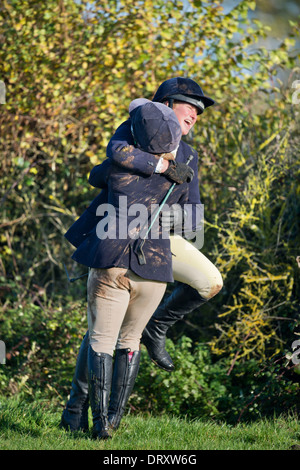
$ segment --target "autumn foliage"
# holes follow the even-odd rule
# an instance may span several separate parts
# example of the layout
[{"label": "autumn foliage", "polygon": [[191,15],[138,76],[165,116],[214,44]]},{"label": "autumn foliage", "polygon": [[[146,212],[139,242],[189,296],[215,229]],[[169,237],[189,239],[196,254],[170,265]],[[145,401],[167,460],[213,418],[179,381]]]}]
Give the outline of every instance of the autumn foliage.
[{"label": "autumn foliage", "polygon": [[[240,361],[269,359],[290,349],[296,334],[299,311],[299,267],[296,260],[299,253],[299,118],[300,104],[293,102],[293,84],[299,75],[295,43],[300,29],[296,22],[291,25],[290,35],[274,50],[263,47],[260,42],[268,33],[268,28],[248,15],[255,7],[255,2],[245,0],[225,14],[221,2],[162,0],[99,1],[49,0],[45,2],[4,0],[0,7],[0,78],[6,85],[6,104],[0,104],[1,204],[1,291],[0,336],[7,343],[8,360],[16,375],[0,376],[4,390],[19,391],[26,382],[29,390],[31,373],[45,385],[50,368],[62,368],[56,382],[70,378],[80,340],[85,329],[85,279],[73,284],[68,283],[63,265],[65,262],[72,275],[83,274],[86,270],[71,261],[72,248],[62,235],[98,193],[88,185],[88,175],[93,166],[104,159],[106,146],[112,133],[127,116],[130,100],[140,97],[151,98],[160,83],[173,76],[187,76],[199,82],[207,95],[215,98],[217,104],[202,115],[188,140],[199,153],[200,192],[205,208],[206,226],[204,252],[219,268],[224,278],[224,289],[214,300],[174,331],[174,341],[184,332],[196,343],[206,341],[214,358],[228,358],[232,366]],[[53,352],[53,362],[49,364],[42,354],[47,348]]]}]

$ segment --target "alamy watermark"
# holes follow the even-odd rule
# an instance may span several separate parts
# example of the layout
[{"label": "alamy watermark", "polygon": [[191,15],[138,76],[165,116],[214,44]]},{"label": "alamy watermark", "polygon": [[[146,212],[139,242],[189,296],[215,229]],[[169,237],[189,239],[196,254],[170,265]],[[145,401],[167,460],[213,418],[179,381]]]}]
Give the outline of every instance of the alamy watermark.
[{"label": "alamy watermark", "polygon": [[0,82],[0,104],[5,104],[6,102],[6,88],[5,84],[1,79]]},{"label": "alamy watermark", "polygon": [[0,364],[5,364],[6,362],[6,346],[4,342],[5,341],[0,340]]},{"label": "alamy watermark", "polygon": [[107,203],[99,205],[95,214],[101,218],[96,227],[96,233],[98,238],[102,240],[107,239],[119,240],[130,239],[134,240],[139,238],[147,240],[168,239],[171,233],[193,241],[193,246],[200,250],[203,246],[204,242],[204,204],[185,204],[182,206],[175,204],[169,205],[165,203],[161,209],[158,203],[149,206],[140,203],[128,204],[127,196],[119,196],[119,205],[114,205]]},{"label": "alamy watermark", "polygon": [[292,344],[292,348],[293,352],[291,356],[290,355],[290,360],[296,365],[300,364],[300,340],[295,340]]},{"label": "alamy watermark", "polygon": [[291,88],[295,88],[295,90],[292,95],[292,104],[300,104],[300,80],[294,80],[291,86],[293,87]]}]

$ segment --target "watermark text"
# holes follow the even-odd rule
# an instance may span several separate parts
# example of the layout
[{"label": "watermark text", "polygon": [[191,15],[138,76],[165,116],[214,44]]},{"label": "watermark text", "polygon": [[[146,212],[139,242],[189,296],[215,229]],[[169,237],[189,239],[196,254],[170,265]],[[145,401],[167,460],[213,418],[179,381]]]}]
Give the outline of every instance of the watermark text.
[{"label": "watermark text", "polygon": [[5,364],[6,362],[6,346],[4,342],[5,341],[0,340],[0,364]]},{"label": "watermark text", "polygon": [[0,104],[5,104],[6,102],[6,88],[5,84],[1,79],[0,82]]},{"label": "watermark text", "polygon": [[96,227],[96,233],[98,238],[102,240],[106,239],[121,240],[130,238],[134,240],[138,238],[155,240],[162,239],[168,239],[171,234],[179,235],[186,239],[193,241],[193,246],[199,249],[203,247],[204,241],[204,204],[185,204],[181,206],[178,204],[169,205],[165,203],[162,208],[157,204],[152,204],[148,206],[140,203],[136,203],[128,205],[127,200],[127,196],[119,196],[119,205],[114,205],[107,203],[99,205],[95,214],[101,218]]}]

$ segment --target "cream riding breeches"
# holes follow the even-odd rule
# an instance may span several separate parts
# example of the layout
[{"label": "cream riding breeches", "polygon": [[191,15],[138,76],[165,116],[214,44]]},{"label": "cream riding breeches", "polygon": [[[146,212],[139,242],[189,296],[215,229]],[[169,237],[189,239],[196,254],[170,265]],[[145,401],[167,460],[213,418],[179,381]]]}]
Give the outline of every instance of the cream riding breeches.
[{"label": "cream riding breeches", "polygon": [[113,267],[106,269],[90,268],[87,285],[88,317],[89,338],[90,344],[95,351],[113,355],[114,348],[121,349],[138,350],[142,333],[150,318],[162,300],[166,287],[166,283],[144,279],[138,276],[128,269]]},{"label": "cream riding breeches", "polygon": [[223,288],[223,281],[219,271],[210,260],[201,253],[192,243],[187,241],[179,235],[170,235],[171,249],[172,254],[173,274],[174,280],[187,284],[197,290],[201,297],[208,300],[217,294]]}]

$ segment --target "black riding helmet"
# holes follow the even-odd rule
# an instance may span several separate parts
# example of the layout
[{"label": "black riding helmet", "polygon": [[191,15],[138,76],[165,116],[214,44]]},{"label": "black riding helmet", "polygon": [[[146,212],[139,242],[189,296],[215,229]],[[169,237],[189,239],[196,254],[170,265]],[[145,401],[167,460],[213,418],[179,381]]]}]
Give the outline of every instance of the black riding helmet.
[{"label": "black riding helmet", "polygon": [[197,107],[198,114],[202,114],[205,108],[212,106],[215,102],[214,100],[204,95],[204,94],[200,86],[193,80],[188,78],[176,77],[167,80],[160,85],[156,92],[152,101],[156,102],[160,102],[169,101],[169,106],[172,108],[174,100],[179,101],[186,102],[193,105]]}]

